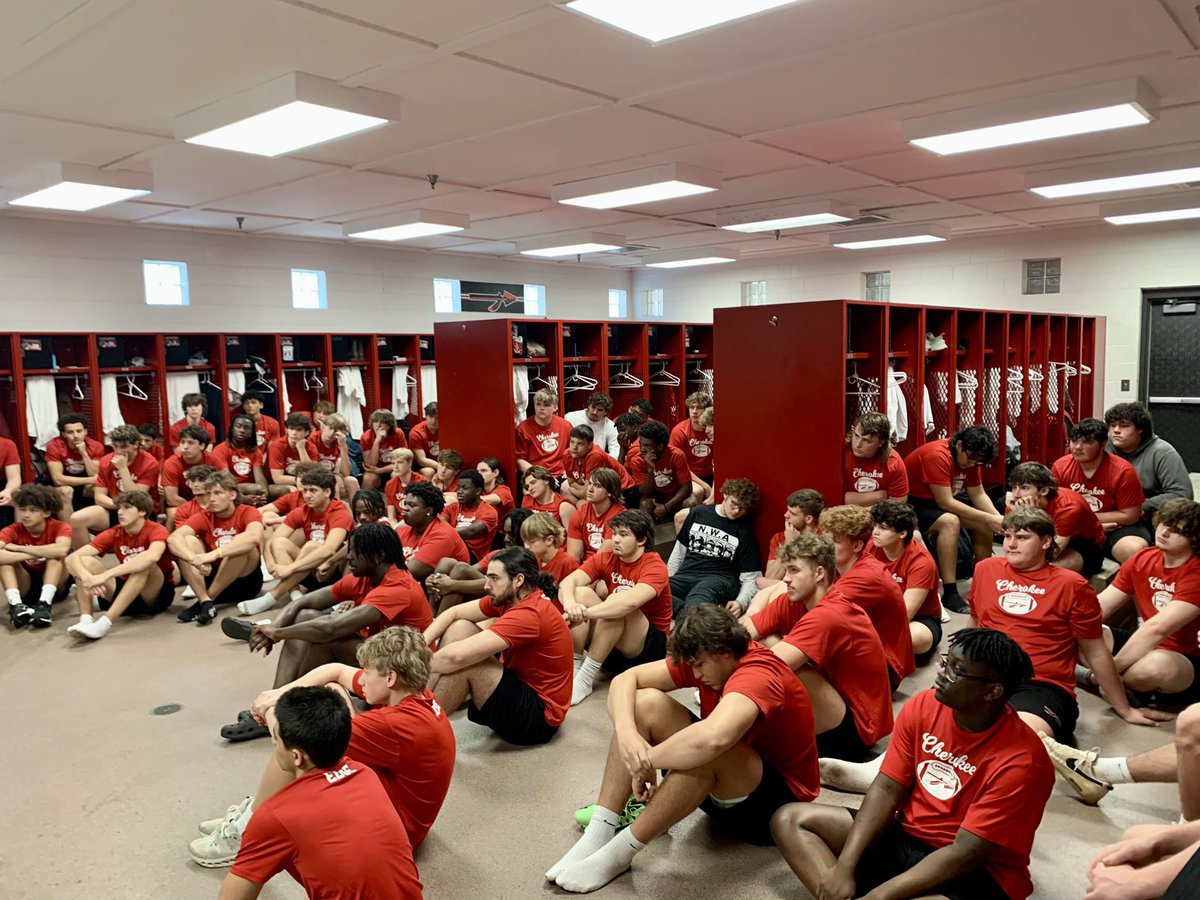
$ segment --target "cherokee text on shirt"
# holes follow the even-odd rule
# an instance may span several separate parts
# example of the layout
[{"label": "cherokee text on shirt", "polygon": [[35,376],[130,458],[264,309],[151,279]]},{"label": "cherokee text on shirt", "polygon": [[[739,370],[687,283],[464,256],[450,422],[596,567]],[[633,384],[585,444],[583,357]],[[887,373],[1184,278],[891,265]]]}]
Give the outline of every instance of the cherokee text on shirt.
[{"label": "cherokee text on shirt", "polygon": [[999,591],[1011,591],[1042,595],[1046,595],[1046,589],[1035,584],[1024,585],[1007,579],[997,579],[995,588]]},{"label": "cherokee text on shirt", "polygon": [[922,737],[922,750],[927,753],[968,775],[976,773],[976,766],[970,764],[966,754],[955,756],[944,748],[943,742],[935,735],[925,732]]}]

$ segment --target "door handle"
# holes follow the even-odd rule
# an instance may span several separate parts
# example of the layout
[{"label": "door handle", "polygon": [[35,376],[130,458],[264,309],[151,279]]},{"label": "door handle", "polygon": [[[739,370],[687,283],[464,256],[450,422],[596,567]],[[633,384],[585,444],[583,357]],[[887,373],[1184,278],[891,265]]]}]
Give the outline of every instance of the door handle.
[{"label": "door handle", "polygon": [[1182,397],[1152,396],[1148,398],[1151,403],[1182,405],[1200,405],[1200,397]]}]

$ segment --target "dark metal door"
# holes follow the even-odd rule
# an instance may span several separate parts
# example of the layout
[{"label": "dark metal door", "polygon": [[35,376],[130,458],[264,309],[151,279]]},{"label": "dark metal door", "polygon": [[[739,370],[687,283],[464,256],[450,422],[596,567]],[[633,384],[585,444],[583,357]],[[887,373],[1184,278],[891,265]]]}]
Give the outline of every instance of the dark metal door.
[{"label": "dark metal door", "polygon": [[1145,303],[1143,316],[1141,397],[1151,411],[1156,433],[1172,444],[1181,454],[1190,471],[1200,471],[1200,288],[1143,291]]}]

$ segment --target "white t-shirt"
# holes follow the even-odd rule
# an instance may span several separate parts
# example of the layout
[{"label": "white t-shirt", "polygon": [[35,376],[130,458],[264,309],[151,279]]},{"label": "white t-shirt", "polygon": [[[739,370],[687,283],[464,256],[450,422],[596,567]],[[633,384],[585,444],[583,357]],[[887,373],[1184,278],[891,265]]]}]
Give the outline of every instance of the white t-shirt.
[{"label": "white t-shirt", "polygon": [[619,454],[619,448],[618,434],[614,421],[606,417],[599,422],[594,422],[588,418],[586,408],[567,413],[565,417],[568,423],[573,427],[585,425],[593,429],[593,439],[595,446],[600,448],[616,459]]}]

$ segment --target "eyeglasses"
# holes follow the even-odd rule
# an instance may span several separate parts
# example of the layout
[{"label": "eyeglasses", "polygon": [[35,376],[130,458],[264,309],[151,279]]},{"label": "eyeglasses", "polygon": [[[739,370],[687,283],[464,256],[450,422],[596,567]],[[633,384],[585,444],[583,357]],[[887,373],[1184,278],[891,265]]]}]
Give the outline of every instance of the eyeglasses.
[{"label": "eyeglasses", "polygon": [[939,659],[941,668],[945,673],[947,682],[953,684],[961,679],[980,680],[978,681],[992,682],[997,679],[989,677],[960,672],[948,665],[949,656],[945,654],[940,654]]}]

